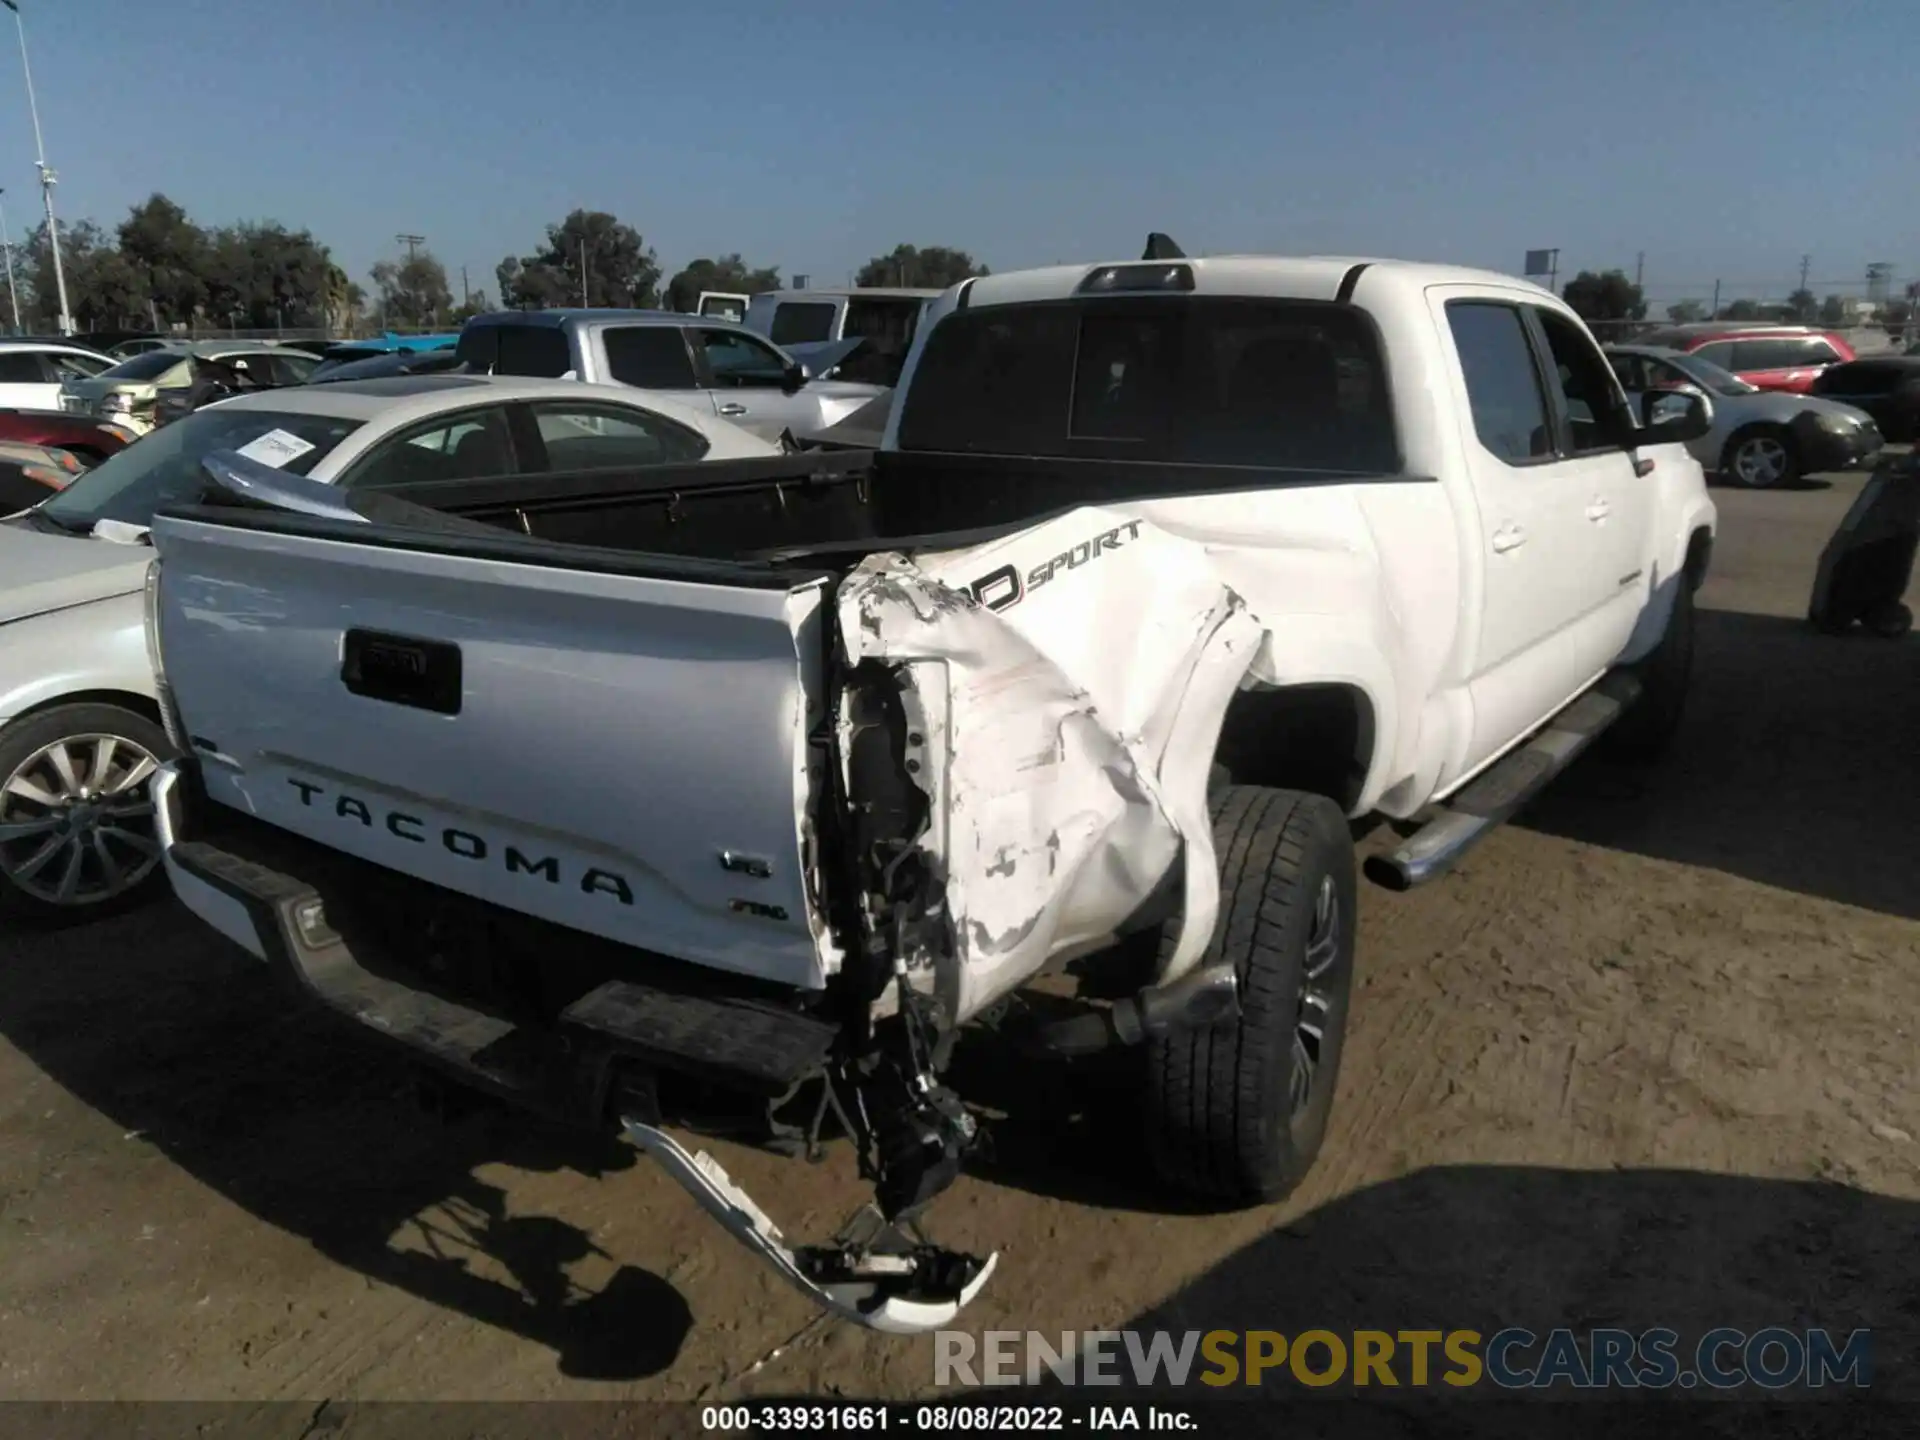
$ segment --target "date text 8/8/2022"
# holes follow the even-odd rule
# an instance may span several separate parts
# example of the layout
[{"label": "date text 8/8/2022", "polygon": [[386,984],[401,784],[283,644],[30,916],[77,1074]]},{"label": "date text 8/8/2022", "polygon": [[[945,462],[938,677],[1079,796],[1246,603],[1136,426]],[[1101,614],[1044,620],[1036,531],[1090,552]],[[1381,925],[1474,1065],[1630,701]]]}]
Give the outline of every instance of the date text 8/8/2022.
[{"label": "date text 8/8/2022", "polygon": [[1071,1408],[1058,1405],[999,1405],[970,1401],[909,1404],[745,1404],[704,1407],[701,1412],[701,1429],[721,1433],[762,1434],[777,1433],[814,1434],[900,1431],[918,1433],[963,1432],[994,1435],[1011,1433],[1084,1431],[1089,1432],[1143,1430],[1166,1432],[1193,1432],[1198,1424],[1190,1412],[1175,1408],[1098,1405]]}]

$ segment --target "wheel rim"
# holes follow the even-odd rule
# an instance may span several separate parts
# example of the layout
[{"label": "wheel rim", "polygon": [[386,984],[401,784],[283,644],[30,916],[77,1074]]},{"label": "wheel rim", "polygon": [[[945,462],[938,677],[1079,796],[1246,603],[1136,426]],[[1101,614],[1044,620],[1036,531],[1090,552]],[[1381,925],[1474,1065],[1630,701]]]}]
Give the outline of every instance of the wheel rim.
[{"label": "wheel rim", "polygon": [[1313,1103],[1337,996],[1334,984],[1342,950],[1341,913],[1333,876],[1325,875],[1317,888],[1308,934],[1292,1043],[1293,1059],[1290,1081],[1290,1115],[1296,1121]]},{"label": "wheel rim", "polygon": [[1737,477],[1746,485],[1762,487],[1777,483],[1783,479],[1787,471],[1788,459],[1784,445],[1773,437],[1757,436],[1744,441],[1736,452],[1733,467]]},{"label": "wheel rim", "polygon": [[0,875],[25,894],[52,905],[74,908],[100,904],[126,893],[146,879],[160,860],[149,784],[158,762],[149,750],[122,735],[85,734],[63,737],[30,754],[0,785]]}]

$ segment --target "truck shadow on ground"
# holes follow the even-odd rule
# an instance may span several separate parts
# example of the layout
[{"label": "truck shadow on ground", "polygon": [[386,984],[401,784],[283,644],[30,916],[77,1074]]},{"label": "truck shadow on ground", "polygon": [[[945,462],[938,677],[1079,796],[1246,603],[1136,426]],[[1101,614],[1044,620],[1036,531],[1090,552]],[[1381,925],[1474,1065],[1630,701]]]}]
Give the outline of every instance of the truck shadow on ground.
[{"label": "truck shadow on ground", "polygon": [[957,1048],[948,1078],[958,1091],[986,1114],[985,1141],[967,1161],[968,1173],[1009,1188],[1115,1211],[1204,1216],[1214,1207],[1150,1179],[1138,1157],[1145,1129],[1140,1107],[1145,1082],[1144,1055],[1139,1048],[1124,1047],[1070,1060],[1030,1055],[1002,1034],[971,1035]]},{"label": "truck shadow on ground", "polygon": [[1920,918],[1920,883],[1915,876],[1915,797],[1920,796],[1920,741],[1916,741],[1916,703],[1920,703],[1920,634],[1891,642],[1860,633],[1824,636],[1802,621],[1755,614],[1701,610],[1692,689],[1683,727],[1667,757],[1642,770],[1611,764],[1598,755],[1581,759],[1519,817],[1518,824],[1544,833],[1729,873],[1785,889],[1912,919]]},{"label": "truck shadow on ground", "polygon": [[[1124,1346],[1114,1345],[1122,1385],[976,1390],[967,1398],[1024,1404],[1061,1403],[1074,1415],[1093,1405],[1200,1406],[1195,1432],[1205,1435],[1834,1435],[1909,1433],[1920,1383],[1920,1205],[1838,1185],[1669,1170],[1587,1171],[1505,1166],[1450,1166],[1419,1171],[1344,1195],[1231,1255],[1163,1302],[1114,1328],[1169,1332],[1177,1345],[1188,1332],[1268,1330],[1290,1338],[1318,1329],[1344,1339],[1341,1371],[1325,1388],[1302,1387],[1285,1368],[1266,1372],[1260,1386],[1199,1384],[1212,1365],[1197,1352],[1186,1384],[1135,1386]],[[1355,1331],[1477,1330],[1483,1342],[1507,1326],[1543,1337],[1556,1328],[1672,1329],[1676,1384],[1661,1390],[1575,1394],[1569,1382],[1515,1397],[1486,1378],[1466,1388],[1441,1382],[1455,1367],[1435,1345],[1425,1388],[1414,1386],[1410,1350],[1399,1340],[1389,1363],[1398,1388],[1354,1385],[1350,1355]],[[1868,1384],[1788,1389],[1769,1406],[1756,1387],[1699,1405],[1701,1387],[1678,1384],[1707,1332],[1729,1326],[1750,1334],[1769,1327],[1829,1329],[1843,1348],[1854,1330],[1870,1329]],[[1539,1363],[1537,1342],[1512,1353],[1516,1369]],[[1089,1314],[1075,1321],[1082,1330],[1114,1325],[1117,1317]],[[1331,1352],[1315,1347],[1312,1371],[1328,1372]]]},{"label": "truck shadow on ground", "polygon": [[509,1213],[504,1192],[474,1173],[490,1163],[543,1172],[565,1167],[591,1174],[626,1169],[638,1156],[623,1144],[534,1125],[486,1106],[446,1124],[422,1115],[413,1091],[417,1073],[403,1059],[288,997],[268,974],[239,951],[211,942],[196,922],[170,904],[66,934],[6,934],[7,963],[0,966],[0,1032],[55,1082],[237,1205],[367,1276],[553,1349],[566,1376],[634,1380],[668,1369],[693,1323],[685,1298],[666,1280],[627,1264],[596,1290],[586,1292],[569,1277],[568,1267],[600,1253],[586,1233],[556,1218]]}]

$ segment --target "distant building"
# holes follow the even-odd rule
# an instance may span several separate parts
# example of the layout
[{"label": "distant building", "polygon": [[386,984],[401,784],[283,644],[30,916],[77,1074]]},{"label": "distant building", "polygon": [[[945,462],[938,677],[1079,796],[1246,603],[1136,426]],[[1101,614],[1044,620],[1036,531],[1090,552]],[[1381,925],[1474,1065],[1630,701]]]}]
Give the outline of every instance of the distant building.
[{"label": "distant building", "polygon": [[1866,275],[1867,284],[1866,293],[1866,302],[1876,310],[1888,299],[1892,278],[1892,265],[1886,262],[1877,262],[1868,265]]}]

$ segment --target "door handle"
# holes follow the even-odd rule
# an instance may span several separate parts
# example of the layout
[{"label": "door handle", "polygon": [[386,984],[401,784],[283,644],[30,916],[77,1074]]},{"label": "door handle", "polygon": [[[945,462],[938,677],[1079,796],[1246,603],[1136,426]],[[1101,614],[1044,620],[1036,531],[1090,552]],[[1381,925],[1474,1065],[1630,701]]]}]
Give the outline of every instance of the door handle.
[{"label": "door handle", "polygon": [[1595,523],[1604,522],[1611,512],[1610,504],[1603,499],[1597,499],[1585,508],[1585,515],[1588,520]]},{"label": "door handle", "polygon": [[718,407],[717,413],[722,416],[736,416],[748,414],[748,406],[735,402],[729,402]]},{"label": "door handle", "polygon": [[1506,553],[1524,544],[1527,538],[1525,531],[1517,525],[1511,523],[1501,527],[1494,532],[1491,538],[1492,547],[1495,553]]}]

